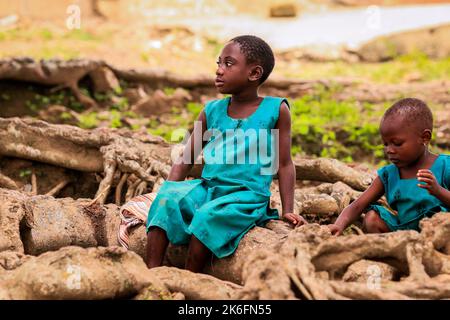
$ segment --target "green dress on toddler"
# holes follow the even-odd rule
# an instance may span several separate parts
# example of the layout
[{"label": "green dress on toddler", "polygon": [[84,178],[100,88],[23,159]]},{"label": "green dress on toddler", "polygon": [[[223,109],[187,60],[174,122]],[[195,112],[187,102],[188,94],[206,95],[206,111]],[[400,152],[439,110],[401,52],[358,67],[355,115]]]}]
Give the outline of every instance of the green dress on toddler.
[{"label": "green dress on toddler", "polygon": [[[392,213],[385,207],[378,205],[373,205],[369,206],[368,210],[374,210],[378,212],[380,216],[387,225],[391,231],[402,230],[415,230],[419,231],[419,224],[420,220],[426,217],[430,217],[436,213],[441,212],[449,212],[450,208],[446,206],[437,198],[429,193],[426,189],[421,188],[416,184],[422,183],[417,178],[405,179],[401,178],[398,168],[393,164],[383,167],[378,170],[378,175],[383,184],[386,198],[388,204],[393,210],[398,211],[396,215]],[[450,155],[441,154],[435,160],[430,169],[436,177],[438,184],[449,190],[450,184]]]}]

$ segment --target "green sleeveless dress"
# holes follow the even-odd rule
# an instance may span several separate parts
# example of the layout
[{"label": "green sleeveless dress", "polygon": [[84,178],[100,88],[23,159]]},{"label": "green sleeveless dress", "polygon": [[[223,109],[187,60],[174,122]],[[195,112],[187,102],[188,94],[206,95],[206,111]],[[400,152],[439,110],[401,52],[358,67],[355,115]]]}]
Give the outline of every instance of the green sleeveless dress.
[{"label": "green sleeveless dress", "polygon": [[189,243],[191,235],[195,235],[216,257],[221,258],[232,254],[236,249],[242,237],[254,226],[263,226],[270,220],[279,218],[278,210],[270,208],[270,187],[274,174],[278,172],[277,161],[278,134],[274,128],[278,120],[280,107],[283,101],[288,104],[287,99],[267,96],[262,101],[254,113],[244,119],[233,119],[228,114],[228,108],[231,98],[209,101],[204,108],[207,126],[207,143],[203,151],[205,165],[200,179],[180,181],[164,181],[150,208],[147,221],[147,231],[154,225],[166,231],[169,241],[176,245]]},{"label": "green sleeveless dress", "polygon": [[[419,231],[419,224],[420,220],[426,217],[430,217],[434,214],[440,212],[449,212],[450,208],[446,206],[438,199],[434,196],[429,194],[428,191],[417,186],[419,182],[417,178],[405,179],[401,179],[398,168],[393,164],[378,169],[378,175],[383,184],[385,192],[386,199],[390,207],[398,213],[396,216],[383,206],[375,205],[369,206],[368,210],[372,209],[378,212],[380,216],[387,225],[391,231],[402,230],[415,230]],[[435,176],[438,183],[449,191],[450,185],[450,156],[442,154],[436,158],[430,169]]]}]

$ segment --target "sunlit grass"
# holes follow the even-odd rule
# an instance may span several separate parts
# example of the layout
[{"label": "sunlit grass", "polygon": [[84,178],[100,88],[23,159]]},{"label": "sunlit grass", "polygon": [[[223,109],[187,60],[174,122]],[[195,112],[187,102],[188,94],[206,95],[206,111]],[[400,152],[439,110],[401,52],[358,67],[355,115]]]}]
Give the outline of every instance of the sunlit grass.
[{"label": "sunlit grass", "polygon": [[282,62],[277,66],[279,74],[292,78],[311,79],[319,79],[331,77],[346,77],[366,80],[381,83],[398,83],[408,81],[450,80],[450,57],[434,60],[429,58],[420,52],[399,57],[395,60],[381,63],[348,63],[343,61],[329,62],[311,62],[295,61],[291,63]]}]

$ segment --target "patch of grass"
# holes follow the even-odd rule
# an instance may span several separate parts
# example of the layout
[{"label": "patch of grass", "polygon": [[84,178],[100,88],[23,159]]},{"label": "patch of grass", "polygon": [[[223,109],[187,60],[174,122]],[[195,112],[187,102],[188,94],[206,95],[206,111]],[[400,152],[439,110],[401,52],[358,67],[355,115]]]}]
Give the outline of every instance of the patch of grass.
[{"label": "patch of grass", "polygon": [[165,87],[163,88],[163,92],[164,92],[166,96],[172,96],[174,93],[176,89],[172,87]]},{"label": "patch of grass", "polygon": [[411,78],[415,78],[419,81],[444,80],[449,78],[450,70],[450,57],[439,59],[429,59],[426,54],[419,52],[415,52],[406,55],[400,56],[391,61],[380,63],[348,63],[343,61],[329,62],[300,62],[280,63],[279,72],[285,76],[293,78],[310,79],[316,79],[334,77],[348,77],[368,80],[379,83],[398,83],[406,81]]},{"label": "patch of grass", "polygon": [[53,32],[46,28],[44,28],[40,30],[39,33],[42,40],[50,40],[54,38]]},{"label": "patch of grass", "polygon": [[9,101],[11,99],[10,95],[6,94],[7,93],[3,93],[1,94],[0,95],[0,99],[4,101]]},{"label": "patch of grass", "polygon": [[88,31],[86,31],[82,29],[74,29],[64,34],[63,38],[66,39],[71,40],[90,41],[101,41],[102,37],[99,36]]},{"label": "patch of grass", "polygon": [[[322,88],[314,95],[306,95],[299,99],[291,100],[292,128],[293,152],[312,156],[337,158],[347,162],[354,161],[354,156],[360,156],[364,154],[372,155],[377,162],[384,158],[383,148],[378,132],[378,120],[381,116],[385,108],[379,106],[375,108],[369,104],[362,104],[356,101],[337,101],[332,98],[333,91],[326,91]],[[340,88],[334,88],[335,92]]]},{"label": "patch of grass", "polygon": [[32,173],[31,169],[22,169],[21,171],[20,169],[19,175],[22,179],[23,178],[30,176]]},{"label": "patch of grass", "polygon": [[97,112],[91,112],[86,114],[82,114],[78,117],[80,118],[78,125],[79,126],[84,129],[90,129],[94,128],[98,126],[99,122],[97,118]]},{"label": "patch of grass", "polygon": [[127,98],[125,97],[120,97],[115,103],[111,105],[111,109],[113,110],[124,111],[128,109],[129,107],[129,103]]},{"label": "patch of grass", "polygon": [[116,110],[112,110],[110,114],[111,114],[110,123],[110,127],[113,128],[120,128],[124,125],[123,124],[121,120],[122,116],[120,112]]}]

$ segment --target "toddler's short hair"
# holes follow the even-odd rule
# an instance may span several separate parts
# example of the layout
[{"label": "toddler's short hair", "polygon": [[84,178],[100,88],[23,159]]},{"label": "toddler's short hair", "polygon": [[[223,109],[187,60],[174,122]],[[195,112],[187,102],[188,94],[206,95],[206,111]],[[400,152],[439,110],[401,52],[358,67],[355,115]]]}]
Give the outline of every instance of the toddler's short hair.
[{"label": "toddler's short hair", "polygon": [[433,117],[432,113],[430,109],[425,102],[419,99],[413,98],[406,98],[398,101],[391,106],[385,113],[381,121],[382,122],[391,117],[396,116],[401,116],[407,125],[412,125],[420,131],[422,131],[426,129],[433,130]]}]

